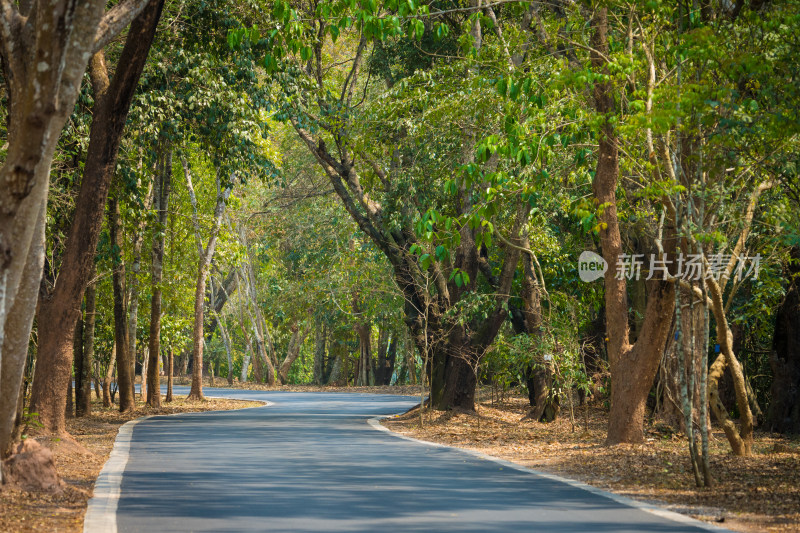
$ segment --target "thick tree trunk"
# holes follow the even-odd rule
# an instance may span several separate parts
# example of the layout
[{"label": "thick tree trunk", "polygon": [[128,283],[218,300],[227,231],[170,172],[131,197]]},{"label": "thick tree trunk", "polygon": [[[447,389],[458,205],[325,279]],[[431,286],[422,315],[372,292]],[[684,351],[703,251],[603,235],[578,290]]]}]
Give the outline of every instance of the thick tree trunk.
[{"label": "thick tree trunk", "polygon": [[160,407],[161,402],[159,373],[160,337],[162,306],[162,290],[163,264],[165,241],[165,233],[167,220],[172,171],[172,151],[168,146],[164,154],[159,173],[155,177],[155,181],[153,189],[154,206],[157,213],[157,224],[153,235],[151,272],[152,288],[148,362],[146,378],[148,392],[147,397],[147,404],[153,407]]},{"label": "thick tree trunk", "polygon": [[70,229],[58,279],[52,296],[40,302],[40,315],[49,326],[39,332],[40,351],[34,378],[31,401],[47,431],[57,435],[66,431],[60,412],[66,407],[65,369],[72,367],[74,324],[78,317],[81,299],[90,275],[101,228],[105,203],[116,164],[118,150],[129,108],[153,38],[164,0],[154,0],[136,19],[131,26],[113,81],[109,82],[102,52],[98,52],[92,59],[91,75],[96,104],[94,108],[90,139],[81,187],[76,203],[75,217]]},{"label": "thick tree trunk", "polygon": [[[609,363],[611,370],[611,406],[607,439],[608,444],[643,442],[644,436],[644,418],[647,398],[665,346],[674,305],[674,286],[665,280],[652,280],[648,282],[647,303],[644,320],[636,344],[630,345],[629,334],[628,305],[624,278],[618,280],[614,266],[622,253],[622,243],[617,213],[616,190],[619,172],[618,139],[612,123],[607,120],[600,127],[598,159],[593,185],[593,192],[599,204],[605,206],[599,220],[605,226],[599,231],[603,256],[609,267],[605,274],[605,296]],[[593,68],[599,72],[606,70],[606,59],[608,52],[608,24],[606,7],[598,7],[593,18],[594,32],[591,57]],[[594,88],[595,109],[600,114],[609,115],[615,111],[613,88],[609,82],[596,82]]]},{"label": "thick tree trunk", "polygon": [[771,401],[768,414],[768,421],[771,430],[789,434],[800,434],[800,283],[797,276],[800,272],[800,248],[794,247],[791,253],[791,261],[786,268],[786,275],[790,282],[784,300],[777,311],[773,341],[773,349],[770,359],[770,364],[774,375],[771,389]]},{"label": "thick tree trunk", "polygon": [[122,413],[135,409],[135,403],[132,366],[133,355],[129,351],[127,316],[124,301],[124,273],[125,267],[120,255],[123,243],[119,221],[120,214],[117,198],[112,195],[109,202],[109,223],[111,242],[116,250],[113,260],[112,282],[113,288],[116,358],[117,376],[117,382],[119,394],[119,408]]},{"label": "thick tree trunk", "polygon": [[332,367],[328,381],[329,385],[341,386],[347,384],[346,365],[345,360],[346,356],[346,350],[342,347],[340,343],[334,342],[332,346],[331,352],[336,352],[335,358]]},{"label": "thick tree trunk", "polygon": [[[82,2],[55,0],[45,5],[35,2],[6,2],[0,12],[0,52],[8,102],[8,146],[0,172],[0,314],[0,454],[9,448],[34,314],[44,258],[44,229],[51,162],[61,130],[75,104],[88,59],[93,50],[105,3],[98,0]],[[122,28],[106,23],[105,33],[113,35]],[[65,389],[54,393],[64,399]],[[62,371],[71,367],[70,363],[60,367]]]}]

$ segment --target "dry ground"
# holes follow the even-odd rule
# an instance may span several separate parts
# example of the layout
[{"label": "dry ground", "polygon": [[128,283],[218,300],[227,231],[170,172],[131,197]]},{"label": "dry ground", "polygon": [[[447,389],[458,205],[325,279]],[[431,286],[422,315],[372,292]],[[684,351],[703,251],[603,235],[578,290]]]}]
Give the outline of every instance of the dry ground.
[{"label": "dry ground", "polygon": [[116,407],[104,410],[101,403],[94,399],[91,416],[79,419],[71,418],[67,420],[68,431],[75,440],[65,439],[59,440],[43,437],[34,437],[53,451],[59,474],[65,483],[62,491],[55,494],[26,492],[0,486],[0,532],[80,532],[83,528],[83,517],[97,477],[112,449],[119,427],[127,421],[149,415],[236,409],[255,406],[261,403],[232,400],[211,399],[190,402],[179,396],[170,404],[162,403],[162,408],[157,410],[148,408],[139,402],[137,394],[137,410],[132,413],[119,413]]},{"label": "dry ground", "polygon": [[715,430],[711,447],[711,468],[717,484],[708,490],[695,488],[685,439],[664,428],[648,426],[645,445],[604,446],[607,417],[605,410],[597,407],[575,408],[574,428],[566,412],[554,423],[546,424],[523,419],[528,407],[526,398],[512,397],[500,402],[482,401],[476,413],[452,412],[425,412],[421,427],[419,409],[383,422],[391,430],[417,438],[475,450],[535,469],[568,477],[639,500],[663,505],[673,510],[738,531],[800,531],[800,442],[762,433],[756,434],[755,455],[745,458],[731,456],[724,433]]}]

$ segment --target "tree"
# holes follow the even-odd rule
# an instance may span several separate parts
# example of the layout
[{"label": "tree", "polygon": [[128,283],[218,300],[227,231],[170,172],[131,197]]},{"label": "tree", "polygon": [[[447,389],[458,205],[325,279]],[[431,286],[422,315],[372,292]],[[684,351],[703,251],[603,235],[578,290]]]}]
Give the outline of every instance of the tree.
[{"label": "tree", "polygon": [[103,50],[96,53],[91,62],[92,84],[96,102],[83,179],[60,271],[53,294],[43,298],[39,306],[39,319],[50,326],[40,331],[40,348],[32,392],[31,405],[48,431],[57,435],[66,432],[62,415],[67,381],[71,378],[67,370],[72,364],[72,335],[77,317],[75,311],[88,283],[102,225],[104,206],[116,165],[117,156],[128,112],[155,33],[163,5],[163,0],[157,0],[150,3],[134,21],[129,32],[114,78],[109,82]]},{"label": "tree", "polygon": [[233,187],[233,175],[224,187],[221,181],[220,170],[216,171],[216,180],[217,196],[213,214],[213,224],[210,231],[207,244],[203,246],[201,238],[201,230],[198,215],[197,200],[192,183],[190,167],[186,159],[182,158],[182,164],[193,208],[193,221],[195,232],[195,239],[198,250],[198,265],[194,304],[194,313],[192,375],[191,388],[188,398],[198,400],[203,398],[202,387],[204,302],[206,295],[206,282],[214,252],[216,247],[226,203]]},{"label": "tree", "polygon": [[[50,168],[59,134],[74,106],[89,57],[100,50],[127,26],[149,4],[148,0],[125,0],[105,13],[105,3],[98,0],[79,3],[63,0],[45,5],[39,1],[24,3],[19,7],[6,1],[0,10],[3,72],[9,98],[9,148],[0,173],[0,248],[3,258],[0,262],[0,332],[0,412],[4,413],[0,422],[0,453],[4,453],[8,446],[32,321],[36,305],[36,294],[43,264],[44,223]],[[55,418],[63,417],[63,414],[52,413]]]},{"label": "tree", "polygon": [[163,277],[163,263],[165,239],[164,235],[166,228],[172,172],[172,150],[166,149],[155,175],[154,194],[154,204],[157,214],[157,225],[154,229],[152,252],[152,271],[151,275],[152,285],[151,310],[149,341],[147,384],[147,403],[152,407],[160,407],[160,390],[159,367],[161,350],[160,337],[161,333],[162,297],[161,285]]}]

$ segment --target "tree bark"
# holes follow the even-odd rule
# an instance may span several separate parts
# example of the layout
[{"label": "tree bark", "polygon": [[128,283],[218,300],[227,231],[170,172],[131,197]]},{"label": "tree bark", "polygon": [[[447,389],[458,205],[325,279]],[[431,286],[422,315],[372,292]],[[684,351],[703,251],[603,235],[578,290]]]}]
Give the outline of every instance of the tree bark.
[{"label": "tree bark", "polygon": [[173,385],[174,363],[174,359],[173,350],[171,344],[168,347],[167,381],[167,391],[165,399],[165,403],[169,403],[173,401]]},{"label": "tree bark", "polygon": [[102,224],[104,209],[116,163],[117,155],[129,108],[149,51],[164,1],[154,0],[132,24],[113,81],[109,83],[103,53],[99,52],[93,56],[91,72],[95,101],[87,158],[73,221],[70,229],[58,279],[52,296],[40,302],[41,321],[49,325],[39,333],[40,346],[32,390],[31,405],[40,415],[40,421],[48,432],[57,435],[67,432],[64,421],[60,413],[65,409],[67,371],[72,365],[72,350],[74,326],[79,314],[80,302],[89,279]]},{"label": "tree bark", "polygon": [[109,408],[112,404],[111,392],[111,384],[116,364],[116,342],[112,346],[112,351],[103,381],[102,391],[103,405],[105,408]]},{"label": "tree bark", "polygon": [[327,325],[318,319],[315,323],[314,355],[313,372],[313,379],[315,384],[319,386],[324,384],[324,361],[326,349]]},{"label": "tree bark", "polygon": [[287,350],[287,354],[279,369],[278,374],[282,384],[286,384],[288,381],[288,374],[291,367],[294,362],[298,357],[303,343],[310,332],[310,327],[299,327],[295,325],[292,328],[292,335]]},{"label": "tree bark", "polygon": [[119,222],[120,213],[118,201],[115,195],[111,195],[109,203],[109,225],[111,242],[114,250],[112,278],[114,307],[114,313],[117,378],[120,412],[125,412],[135,409],[135,403],[132,368],[132,355],[129,351],[127,316],[124,299],[124,275],[125,267],[121,254],[123,242]]},{"label": "tree bark", "polygon": [[[76,381],[79,385],[76,397],[76,417],[91,416],[91,395],[92,371],[94,364],[94,349],[96,298],[96,283],[90,282],[86,289],[85,296],[85,317],[83,329],[83,338],[82,357],[76,368]],[[90,279],[94,278],[94,267],[90,275]]]},{"label": "tree bark", "polygon": [[161,166],[160,176],[156,174],[154,188],[154,204],[157,214],[157,225],[153,235],[151,272],[152,288],[148,362],[146,379],[148,391],[147,398],[147,404],[152,407],[160,407],[161,402],[159,372],[159,358],[161,350],[160,337],[162,306],[162,284],[166,226],[167,220],[172,171],[172,150],[167,146]]}]

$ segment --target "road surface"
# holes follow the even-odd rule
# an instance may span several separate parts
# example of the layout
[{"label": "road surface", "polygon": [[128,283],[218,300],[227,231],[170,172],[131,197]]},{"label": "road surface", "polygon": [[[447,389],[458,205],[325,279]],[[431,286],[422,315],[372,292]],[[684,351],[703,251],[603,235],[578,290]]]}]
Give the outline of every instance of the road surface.
[{"label": "road surface", "polygon": [[676,532],[707,531],[711,526],[666,513],[661,516],[590,490],[451,448],[425,445],[379,430],[367,423],[370,418],[405,411],[418,400],[403,396],[333,393],[300,393],[205,389],[206,395],[265,400],[271,405],[235,411],[158,416],[137,423],[130,432],[129,453],[119,467],[121,485],[107,466],[101,477],[85,523],[86,531],[155,532],[244,531],[309,532],[644,532]]}]

